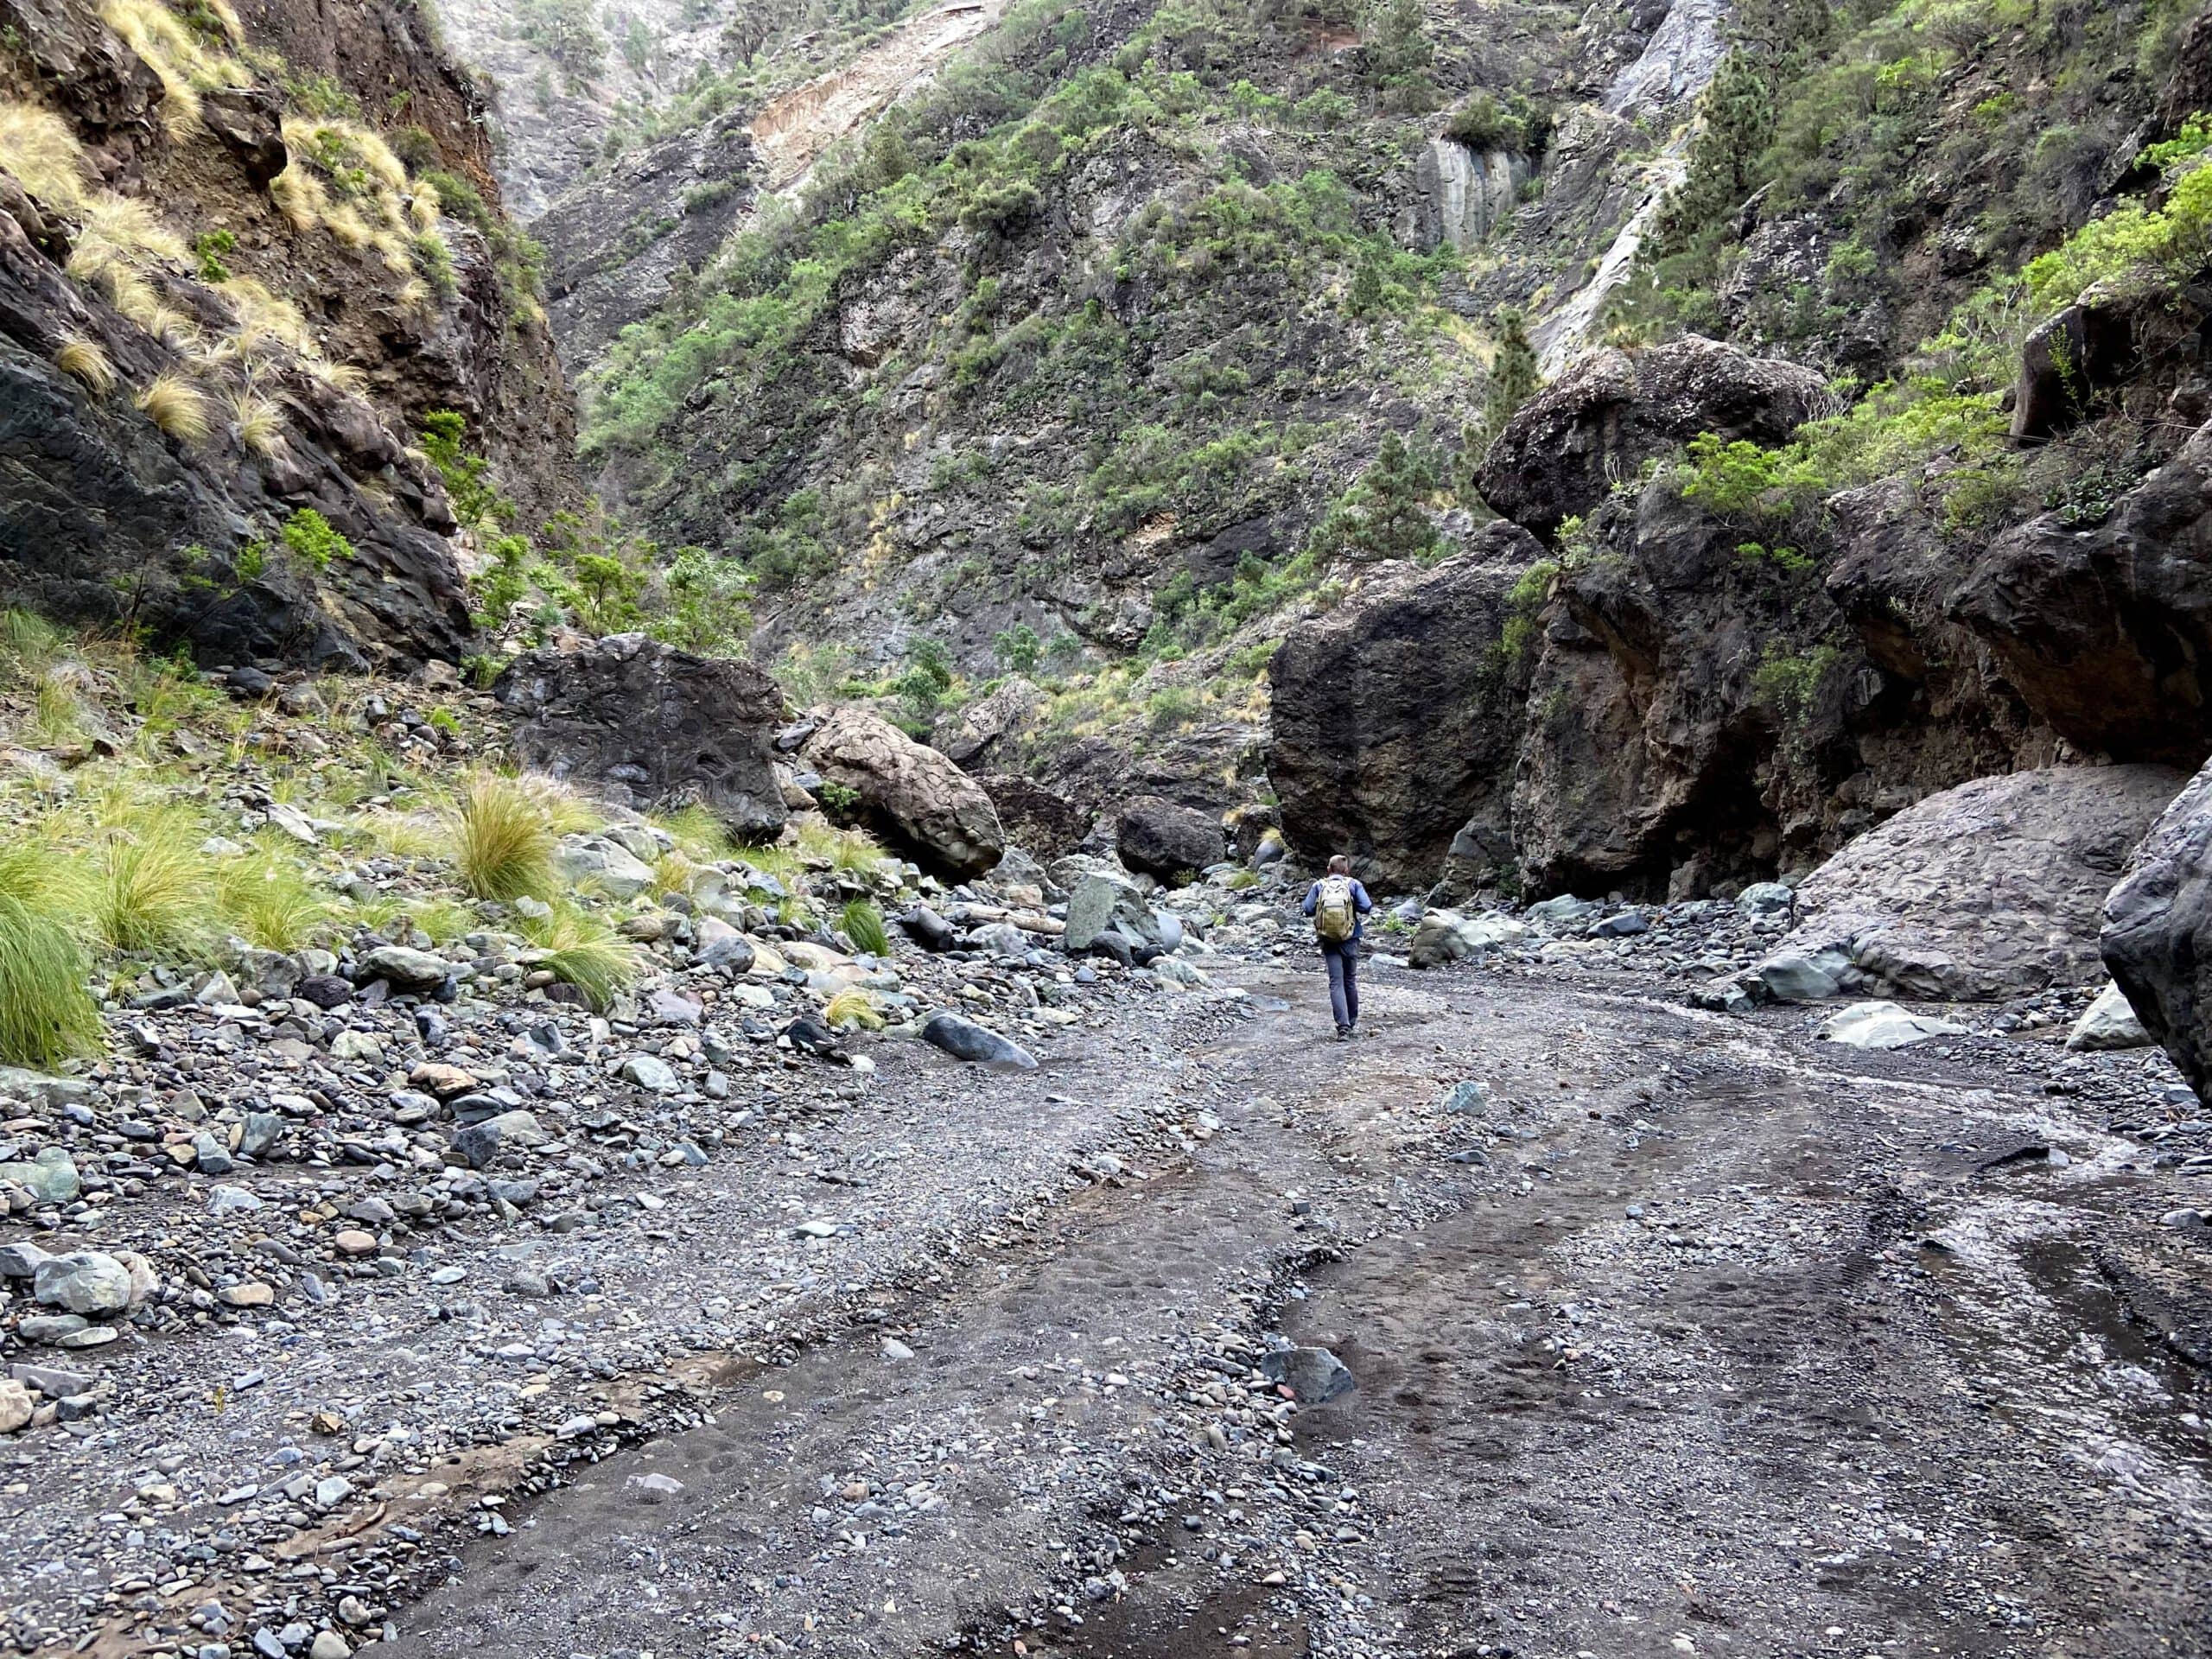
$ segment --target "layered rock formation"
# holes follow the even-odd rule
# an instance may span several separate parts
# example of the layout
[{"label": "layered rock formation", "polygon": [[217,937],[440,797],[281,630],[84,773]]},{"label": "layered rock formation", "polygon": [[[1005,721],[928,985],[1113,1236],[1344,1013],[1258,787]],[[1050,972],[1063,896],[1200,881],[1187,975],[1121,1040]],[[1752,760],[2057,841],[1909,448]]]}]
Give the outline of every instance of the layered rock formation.
[{"label": "layered rock formation", "polygon": [[2146,1031],[2162,1046],[2201,1096],[2212,1100],[2212,766],[2198,772],[2165,809],[2133,859],[2126,879],[2112,891],[2105,906],[2101,944],[2103,960]]}]

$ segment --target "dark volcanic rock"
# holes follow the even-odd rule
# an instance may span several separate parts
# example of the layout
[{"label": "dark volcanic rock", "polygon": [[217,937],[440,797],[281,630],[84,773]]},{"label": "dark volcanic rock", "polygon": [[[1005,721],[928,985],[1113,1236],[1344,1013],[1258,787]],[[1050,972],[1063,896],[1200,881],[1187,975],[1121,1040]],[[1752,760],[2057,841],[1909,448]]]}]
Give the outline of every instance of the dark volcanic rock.
[{"label": "dark volcanic rock", "polygon": [[976,779],[991,800],[1008,839],[1039,859],[1049,860],[1071,851],[1089,835],[1095,816],[1073,801],[1018,773],[977,773]]},{"label": "dark volcanic rock", "polygon": [[1124,804],[1118,817],[1116,849],[1124,866],[1171,883],[1185,881],[1224,857],[1224,830],[1217,816],[1156,796],[1141,796]]},{"label": "dark volcanic rock", "polygon": [[826,715],[799,753],[804,761],[830,783],[855,792],[856,817],[900,851],[939,875],[960,880],[983,874],[997,865],[1005,849],[1005,836],[991,801],[980,785],[939,753],[917,743],[887,722],[862,710],[847,708]]},{"label": "dark volcanic rock", "polygon": [[1478,480],[1482,494],[1495,510],[1540,535],[1550,535],[1567,517],[1588,514],[1619,480],[1633,480],[1643,461],[1704,433],[1770,444],[1782,442],[1797,425],[1826,411],[1831,400],[1821,375],[1796,364],[1753,357],[1740,349],[1695,335],[1632,353],[1610,349],[1585,355],[1517,412],[1491,448]]},{"label": "dark volcanic rock", "polygon": [[770,836],[780,830],[788,816],[773,772],[773,732],[786,715],[782,693],[770,676],[747,661],[697,657],[638,633],[606,637],[575,651],[538,651],[518,658],[498,682],[497,696],[518,718],[514,741],[524,761],[560,776],[586,778],[641,806],[672,802],[698,802],[742,837]]},{"label": "dark volcanic rock", "polygon": [[2169,804],[2132,859],[2128,874],[2107,898],[2101,944],[2102,960],[2145,1028],[2164,1047],[2201,1096],[2212,1101],[2212,766],[2206,766]]},{"label": "dark volcanic rock", "polygon": [[2193,766],[2212,751],[2212,428],[2196,432],[2172,461],[2152,473],[2094,529],[2077,529],[2047,513],[2000,537],[1953,594],[1951,609],[1991,648],[2005,676],[2035,715],[2077,747],[2093,753]]},{"label": "dark volcanic rock", "polygon": [[1288,844],[1312,861],[1345,852],[1385,888],[1408,890],[1435,880],[1456,836],[1483,843],[1510,863],[1509,806],[1527,671],[1522,640],[1507,641],[1515,587],[1542,553],[1532,536],[1500,522],[1478,531],[1471,550],[1429,570],[1379,570],[1335,608],[1293,628],[1270,664],[1272,733],[1267,773],[1281,799],[1281,827]]},{"label": "dark volcanic rock", "polygon": [[924,1039],[963,1061],[1009,1070],[1034,1070],[1039,1063],[1025,1049],[1000,1034],[956,1014],[943,1012],[931,1016],[920,1032]]}]

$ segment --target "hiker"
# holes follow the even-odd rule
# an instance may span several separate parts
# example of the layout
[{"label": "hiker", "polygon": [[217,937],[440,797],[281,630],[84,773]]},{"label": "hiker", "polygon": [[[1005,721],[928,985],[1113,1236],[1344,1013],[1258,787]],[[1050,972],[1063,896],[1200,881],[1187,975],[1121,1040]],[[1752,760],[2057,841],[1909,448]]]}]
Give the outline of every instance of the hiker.
[{"label": "hiker", "polygon": [[1314,919],[1316,936],[1328,970],[1332,1006],[1338,1041],[1355,1037],[1358,1012],[1357,968],[1364,917],[1372,908],[1372,901],[1363,885],[1350,874],[1349,858],[1338,854],[1330,858],[1327,874],[1313,884],[1302,905],[1303,912]]}]

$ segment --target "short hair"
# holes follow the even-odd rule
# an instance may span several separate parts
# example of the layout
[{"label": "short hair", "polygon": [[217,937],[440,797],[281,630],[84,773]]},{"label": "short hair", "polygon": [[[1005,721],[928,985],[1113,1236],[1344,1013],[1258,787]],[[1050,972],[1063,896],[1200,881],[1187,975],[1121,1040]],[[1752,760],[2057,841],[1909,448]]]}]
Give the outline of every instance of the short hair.
[{"label": "short hair", "polygon": [[1349,874],[1350,863],[1347,855],[1338,854],[1331,856],[1327,866],[1331,874]]}]

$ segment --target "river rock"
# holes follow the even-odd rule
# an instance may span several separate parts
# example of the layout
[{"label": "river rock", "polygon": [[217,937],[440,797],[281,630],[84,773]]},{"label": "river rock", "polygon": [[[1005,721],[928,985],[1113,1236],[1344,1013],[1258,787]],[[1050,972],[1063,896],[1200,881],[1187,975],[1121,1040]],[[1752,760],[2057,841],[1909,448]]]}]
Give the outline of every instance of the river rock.
[{"label": "river rock", "polygon": [[611,836],[599,835],[563,836],[555,852],[553,862],[556,874],[570,886],[590,882],[616,899],[627,899],[645,890],[653,880],[652,868]]},{"label": "river rock", "polygon": [[1855,1048],[1881,1050],[1901,1047],[1939,1036],[1965,1034],[1965,1027],[1930,1017],[1911,1014],[1893,1002],[1875,1001],[1855,1004],[1831,1015],[1818,1030],[1819,1038]]},{"label": "river rock", "polygon": [[105,1317],[127,1311],[133,1302],[134,1286],[129,1268],[113,1256],[97,1252],[81,1251],[51,1257],[37,1265],[33,1280],[34,1297],[38,1303],[88,1317]]},{"label": "river rock", "polygon": [[917,743],[888,722],[860,709],[844,708],[828,713],[808,739],[800,754],[828,783],[852,791],[854,816],[894,848],[933,874],[951,880],[969,880],[993,869],[1003,854],[1006,839],[988,795],[946,756]]},{"label": "river rock", "polygon": [[1301,1406],[1322,1405],[1355,1389],[1357,1383],[1352,1373],[1334,1352],[1323,1347],[1302,1346],[1276,1351],[1263,1357],[1261,1366],[1263,1376],[1290,1389]]},{"label": "river rock", "polygon": [[[1928,798],[1857,839],[1815,872],[1797,889],[1799,923],[1776,954],[1821,959],[1823,951],[1841,950],[1868,991],[1941,1001],[2004,1000],[2101,978],[2096,941],[2106,895],[2126,867],[2128,855],[2183,784],[2179,775],[2161,766],[2059,767],[1978,779]],[[1771,989],[1775,957],[1758,970]]]},{"label": "river rock", "polygon": [[404,945],[383,944],[372,949],[359,959],[354,975],[359,982],[368,983],[379,979],[388,982],[395,990],[418,993],[435,989],[453,971],[453,964],[434,953]]},{"label": "river rock", "polygon": [[81,1183],[78,1170],[67,1153],[59,1147],[44,1148],[29,1161],[0,1164],[0,1182],[8,1182],[28,1188],[35,1198],[44,1205],[69,1204],[80,1194]]},{"label": "river rock", "polygon": [[1524,923],[1493,912],[1471,918],[1450,910],[1434,909],[1424,914],[1408,950],[1408,966],[1424,969],[1449,964],[1524,938],[1529,931]]},{"label": "river rock", "polygon": [[22,1382],[11,1378],[0,1381],[0,1434],[13,1433],[29,1427],[36,1408],[29,1390]]},{"label": "river rock", "polygon": [[1124,804],[1116,820],[1116,850],[1124,866],[1174,886],[1185,883],[1224,858],[1226,842],[1217,815],[1180,804],[1160,796],[1139,796]]},{"label": "river rock", "polygon": [[931,1016],[922,1027],[921,1035],[925,1040],[962,1060],[1007,1070],[1034,1070],[1039,1063],[1026,1050],[1006,1037],[956,1014],[943,1012]]},{"label": "river rock", "polygon": [[2117,984],[2111,984],[2102,991],[2076,1022],[2068,1037],[2067,1048],[2076,1052],[2125,1050],[2151,1046],[2154,1040]]},{"label": "river rock", "polygon": [[789,812],[774,774],[774,734],[785,715],[783,693],[767,672],[741,659],[702,657],[634,633],[609,636],[571,649],[533,651],[518,658],[495,684],[494,693],[517,718],[512,741],[525,763],[560,777],[586,779],[624,804],[641,808],[681,802],[702,804],[741,839],[771,839],[782,830]]}]

